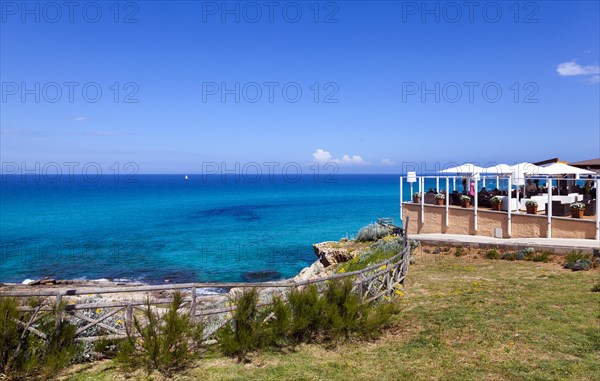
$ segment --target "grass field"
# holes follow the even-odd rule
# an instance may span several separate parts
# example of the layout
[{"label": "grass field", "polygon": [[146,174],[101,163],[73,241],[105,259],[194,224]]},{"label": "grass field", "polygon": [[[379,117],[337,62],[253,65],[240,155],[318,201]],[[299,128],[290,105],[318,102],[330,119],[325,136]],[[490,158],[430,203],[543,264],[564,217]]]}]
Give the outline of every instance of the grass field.
[{"label": "grass field", "polygon": [[[294,352],[272,352],[253,355],[251,364],[240,364],[214,353],[196,362],[195,366],[180,374],[176,379],[187,380],[482,380],[597,380],[600,373],[600,293],[590,291],[600,280],[599,271],[571,272],[554,263],[514,262],[474,258],[471,253],[456,259],[453,254],[425,254],[418,250],[416,264],[410,267],[403,308],[394,325],[376,342],[347,343],[332,349],[316,345],[299,346]],[[148,379],[143,372],[125,375],[110,361],[73,367],[63,374],[63,380],[103,380]],[[160,374],[153,374],[150,379],[164,379]]]}]

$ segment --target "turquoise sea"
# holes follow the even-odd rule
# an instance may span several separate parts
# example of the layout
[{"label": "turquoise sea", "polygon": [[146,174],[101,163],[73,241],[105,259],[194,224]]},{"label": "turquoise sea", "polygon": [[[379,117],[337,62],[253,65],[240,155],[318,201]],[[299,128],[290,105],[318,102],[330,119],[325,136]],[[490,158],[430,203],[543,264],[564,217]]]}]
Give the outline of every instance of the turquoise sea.
[{"label": "turquoise sea", "polygon": [[[83,177],[64,177],[55,182],[50,179],[4,175],[0,184],[0,237],[1,241],[0,282],[16,282],[43,277],[62,279],[102,279],[139,281],[152,284],[165,282],[240,281],[263,280],[256,272],[269,279],[292,277],[315,260],[312,243],[354,236],[361,227],[382,217],[394,217],[398,221],[399,195],[399,175],[337,175],[333,178],[316,178],[308,175],[291,181],[281,176],[265,177],[258,181],[229,175],[225,177],[193,175],[186,181],[183,175],[139,175],[132,179],[118,179],[108,176],[91,181]],[[409,198],[409,187],[405,186],[405,197]]]}]

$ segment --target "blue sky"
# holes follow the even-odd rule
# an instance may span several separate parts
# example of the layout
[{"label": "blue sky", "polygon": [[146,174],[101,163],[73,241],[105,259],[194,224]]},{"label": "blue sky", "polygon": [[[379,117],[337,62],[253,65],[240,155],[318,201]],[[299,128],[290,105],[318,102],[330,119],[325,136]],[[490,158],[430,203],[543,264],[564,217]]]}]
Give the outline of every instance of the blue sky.
[{"label": "blue sky", "polygon": [[0,31],[1,121],[1,162],[36,163],[94,162],[107,169],[112,163],[136,162],[140,173],[200,173],[204,163],[241,163],[298,163],[305,167],[314,161],[334,161],[344,173],[399,173],[405,162],[425,162],[430,169],[438,162],[502,162],[535,161],[553,157],[576,161],[600,156],[600,9],[598,1],[481,2],[471,11],[461,2],[294,2],[281,1],[268,6],[263,2],[135,2],[81,2],[76,9],[55,9],[56,3],[2,1]]}]

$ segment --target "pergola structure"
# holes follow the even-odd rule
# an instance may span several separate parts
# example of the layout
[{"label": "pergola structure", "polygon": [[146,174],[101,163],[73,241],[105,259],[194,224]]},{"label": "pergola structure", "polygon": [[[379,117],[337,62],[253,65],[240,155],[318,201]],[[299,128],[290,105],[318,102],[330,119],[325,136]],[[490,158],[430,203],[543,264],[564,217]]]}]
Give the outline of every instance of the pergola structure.
[{"label": "pergola structure", "polygon": [[[441,182],[446,193],[445,202],[445,221],[446,227],[450,226],[449,210],[450,206],[450,191],[456,191],[456,179],[462,180],[466,178],[475,184],[474,188],[475,192],[473,212],[474,231],[478,231],[478,214],[479,210],[478,199],[479,182],[495,181],[499,190],[501,182],[506,184],[506,196],[507,206],[506,210],[507,234],[511,238],[512,230],[513,200],[511,193],[514,185],[519,186],[524,186],[526,180],[535,180],[544,181],[548,190],[544,200],[547,219],[547,238],[552,238],[552,207],[553,201],[556,197],[552,191],[554,183],[558,185],[558,181],[578,180],[592,181],[595,188],[595,239],[600,241],[600,176],[591,171],[561,163],[555,163],[548,166],[539,166],[529,163],[522,163],[511,166],[502,164],[487,168],[482,168],[472,164],[467,164],[439,171],[443,175],[416,176],[416,173],[412,172],[400,177],[400,218],[403,218],[402,204],[404,200],[403,195],[403,182],[408,181],[412,187],[413,183],[418,183],[418,192],[420,196],[420,223],[425,224],[425,179],[435,179],[436,192],[440,192],[440,184]],[[516,192],[516,198],[517,211],[520,210],[518,199],[519,192]],[[449,186],[452,180],[452,187]]]}]

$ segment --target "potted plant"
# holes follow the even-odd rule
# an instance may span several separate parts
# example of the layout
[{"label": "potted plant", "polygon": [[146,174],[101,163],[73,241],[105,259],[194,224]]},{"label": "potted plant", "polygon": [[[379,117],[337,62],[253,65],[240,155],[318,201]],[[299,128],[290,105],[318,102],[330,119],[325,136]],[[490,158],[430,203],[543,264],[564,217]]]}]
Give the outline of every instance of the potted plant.
[{"label": "potted plant", "polygon": [[421,201],[421,194],[418,192],[414,192],[412,196],[413,203],[420,203]]},{"label": "potted plant", "polygon": [[462,195],[460,198],[461,202],[461,206],[464,208],[469,208],[470,206],[471,199],[470,198],[468,195]]},{"label": "potted plant", "polygon": [[570,205],[571,214],[572,218],[583,218],[585,209],[585,204],[584,204],[580,202],[575,202]]},{"label": "potted plant", "polygon": [[441,193],[437,193],[435,196],[435,199],[436,205],[441,206],[443,206],[444,205],[445,197],[446,199],[445,194]]},{"label": "potted plant", "polygon": [[492,210],[499,211],[501,211],[502,197],[498,196],[495,196],[490,199],[490,201],[492,206]]},{"label": "potted plant", "polygon": [[527,212],[527,214],[537,214],[538,204],[536,201],[532,200],[528,200],[525,204]]}]

